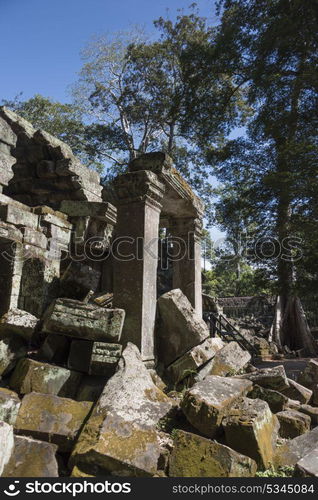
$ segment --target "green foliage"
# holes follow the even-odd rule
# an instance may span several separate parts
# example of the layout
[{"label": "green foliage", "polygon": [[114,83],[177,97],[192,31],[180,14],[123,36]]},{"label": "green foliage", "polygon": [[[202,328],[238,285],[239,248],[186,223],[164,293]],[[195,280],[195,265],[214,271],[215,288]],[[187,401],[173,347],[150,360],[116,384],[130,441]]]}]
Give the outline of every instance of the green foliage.
[{"label": "green foliage", "polygon": [[292,477],[294,472],[294,467],[288,466],[279,466],[277,469],[271,468],[264,471],[260,471],[256,472],[256,477]]}]

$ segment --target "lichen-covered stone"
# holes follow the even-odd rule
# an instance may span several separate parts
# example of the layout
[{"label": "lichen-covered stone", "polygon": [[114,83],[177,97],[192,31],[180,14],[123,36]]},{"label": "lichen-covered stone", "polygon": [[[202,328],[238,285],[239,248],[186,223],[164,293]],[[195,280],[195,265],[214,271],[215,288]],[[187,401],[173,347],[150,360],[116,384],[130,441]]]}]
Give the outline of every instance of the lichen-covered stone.
[{"label": "lichen-covered stone", "polygon": [[11,457],[14,447],[14,442],[13,427],[6,422],[0,421],[0,451],[1,449],[0,458],[0,475],[1,475],[5,466],[9,461]]},{"label": "lichen-covered stone", "polygon": [[218,351],[223,348],[224,342],[219,338],[208,338],[202,343],[194,347],[178,359],[167,368],[167,374],[170,380],[174,382],[178,382],[194,372],[200,367],[213,358]]},{"label": "lichen-covered stone", "polygon": [[248,457],[238,453],[226,446],[208,439],[191,433],[178,430],[174,436],[174,444],[169,463],[169,477],[254,477],[257,467],[255,461]]},{"label": "lichen-covered stone", "polygon": [[311,398],[312,396],[312,390],[309,389],[303,386],[295,381],[291,379],[288,379],[289,385],[290,386],[282,391],[287,397],[291,399],[300,401],[300,403],[307,404]]},{"label": "lichen-covered stone", "polygon": [[318,477],[318,444],[315,449],[306,455],[298,461],[295,467],[295,471],[294,476],[299,477]]},{"label": "lichen-covered stone", "polygon": [[91,375],[102,376],[111,376],[115,371],[122,352],[122,345],[115,343],[98,342],[79,340],[73,340],[71,346],[68,362],[68,367]]},{"label": "lichen-covered stone", "polygon": [[237,451],[252,458],[257,462],[258,466],[265,469],[269,467],[273,458],[276,444],[279,425],[276,416],[272,414],[268,405],[266,402],[258,399],[243,398],[242,400],[233,405],[223,423],[227,445]]},{"label": "lichen-covered stone", "polygon": [[13,425],[15,422],[21,403],[20,399],[16,393],[5,388],[0,388],[0,421],[3,421],[11,425]]},{"label": "lichen-covered stone", "polygon": [[40,362],[27,358],[19,361],[15,369],[10,378],[10,387],[18,393],[23,394],[27,394],[33,392],[37,392],[47,394],[51,394],[68,397],[74,397],[76,393],[82,377],[81,373],[69,370],[58,366]]},{"label": "lichen-covered stone", "polygon": [[243,380],[227,377],[227,378],[216,376],[208,376],[202,381],[197,383],[190,389],[186,391],[182,403],[182,409],[187,419],[192,425],[204,435],[208,437],[214,437],[221,425],[223,419],[228,413],[234,403],[248,392],[252,388],[252,383],[247,380]]},{"label": "lichen-covered stone", "polygon": [[176,289],[163,294],[158,300],[158,305],[161,321],[161,325],[158,332],[159,340],[159,359],[167,366],[173,362],[195,346],[203,342],[209,335],[209,331],[206,324],[197,314],[187,298],[180,289]]},{"label": "lichen-covered stone", "polygon": [[307,364],[304,370],[298,377],[297,382],[302,385],[312,390],[318,383],[318,361],[314,360],[315,359],[310,359]]},{"label": "lichen-covered stone", "polygon": [[249,352],[241,348],[238,343],[233,341],[234,342],[230,342],[217,352],[213,359],[213,361],[210,374],[213,375],[225,376],[229,374],[233,375],[246,367],[246,365],[251,361],[251,356]]},{"label": "lichen-covered stone", "polygon": [[285,371],[283,364],[272,368],[267,368],[259,369],[253,372],[244,374],[239,377],[245,378],[262,387],[274,390],[281,392],[288,388],[289,386],[288,380]]},{"label": "lichen-covered stone", "polygon": [[279,433],[282,438],[288,438],[286,439],[294,438],[310,430],[311,421],[310,417],[296,410],[286,410],[277,413],[276,415],[279,421],[280,425]]},{"label": "lichen-covered stone", "polygon": [[274,465],[278,466],[282,465],[293,466],[301,459],[306,455],[310,453],[316,449],[318,440],[318,427],[316,427],[308,432],[291,440],[287,441],[281,446],[277,447],[274,459]]},{"label": "lichen-covered stone", "polygon": [[275,413],[285,410],[288,406],[289,401],[288,397],[281,393],[280,392],[258,386],[259,385],[254,385],[251,391],[247,394],[248,398],[253,399],[260,399],[267,402],[272,412]]},{"label": "lichen-covered stone", "polygon": [[37,440],[23,436],[14,436],[14,449],[9,461],[5,466],[1,477],[36,477],[40,478],[51,477],[58,477],[58,466],[55,455],[57,450],[57,446],[53,444]]},{"label": "lichen-covered stone", "polygon": [[54,333],[63,334],[72,337],[82,339],[108,342],[106,341],[119,342],[125,317],[125,311],[121,309],[108,309],[92,304],[85,304],[76,300],[66,299],[56,299],[46,311],[43,326],[43,331],[47,333]]},{"label": "lichen-covered stone", "polygon": [[80,430],[84,423],[91,409],[92,404],[88,402],[78,402],[67,398],[63,398],[49,394],[42,394],[33,392],[24,396],[15,425],[15,429],[17,433],[57,444],[60,451],[65,452],[71,451],[73,447]]},{"label": "lichen-covered stone", "polygon": [[16,365],[19,359],[24,358],[27,354],[27,345],[25,341],[21,338],[17,336],[12,335],[0,339],[0,375],[5,375],[12,371]]},{"label": "lichen-covered stone", "polygon": [[158,462],[161,453],[159,435],[156,427],[160,419],[164,417],[173,407],[172,401],[155,386],[148,371],[144,365],[137,347],[129,343],[123,353],[116,373],[107,383],[102,394],[85,426],[81,433],[70,459],[70,465],[94,464],[114,475],[129,475],[146,476],[157,474]]},{"label": "lichen-covered stone", "polygon": [[18,309],[10,309],[7,313],[2,316],[0,320],[0,328],[1,336],[5,336],[8,334],[13,334],[21,336],[27,340],[31,339],[35,331],[35,329],[39,321],[37,317],[25,311]]}]

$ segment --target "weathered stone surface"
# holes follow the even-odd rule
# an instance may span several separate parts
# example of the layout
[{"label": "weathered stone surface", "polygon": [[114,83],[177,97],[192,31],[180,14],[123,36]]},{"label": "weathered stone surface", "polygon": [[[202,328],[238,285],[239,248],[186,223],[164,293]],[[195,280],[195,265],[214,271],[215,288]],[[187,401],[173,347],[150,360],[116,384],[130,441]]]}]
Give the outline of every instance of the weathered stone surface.
[{"label": "weathered stone surface", "polygon": [[62,277],[60,282],[61,292],[61,296],[66,297],[71,299],[84,300],[86,296],[91,290],[95,292],[100,282],[101,272],[95,269],[91,266],[82,262],[72,261],[67,268]]},{"label": "weathered stone surface", "polygon": [[1,475],[5,466],[9,461],[11,457],[14,448],[14,444],[13,427],[6,422],[0,421],[0,447],[1,451],[0,456],[0,475]]},{"label": "weathered stone surface", "polygon": [[56,299],[46,312],[43,327],[43,331],[49,333],[57,333],[66,335],[71,337],[89,340],[118,342],[120,340],[125,314],[124,310],[120,309],[107,309],[91,304],[84,304],[78,301],[67,299]]},{"label": "weathered stone surface", "polygon": [[312,359],[310,360],[309,360],[306,367],[302,373],[299,376],[297,380],[298,383],[312,390],[318,383],[318,361]]},{"label": "weathered stone surface", "polygon": [[299,401],[304,404],[308,403],[312,396],[312,391],[291,379],[288,379],[289,385],[290,386],[282,391],[285,395],[291,399]]},{"label": "weathered stone surface", "polygon": [[301,459],[305,456],[313,451],[317,447],[318,437],[318,427],[315,427],[314,429],[304,434],[284,443],[284,444],[276,449],[276,453],[274,459],[274,464],[277,466],[282,465],[293,466]]},{"label": "weathered stone surface", "polygon": [[25,339],[29,340],[32,336],[39,321],[38,318],[27,312],[19,309],[10,309],[0,320],[0,331],[2,336],[8,334],[15,334],[25,338]]},{"label": "weathered stone surface", "polygon": [[254,385],[251,391],[247,394],[248,398],[253,399],[260,399],[267,402],[272,412],[275,413],[285,410],[288,406],[289,401],[288,397],[281,393],[273,390],[264,388],[257,385]]},{"label": "weathered stone surface", "polygon": [[287,410],[276,413],[276,415],[279,421],[280,425],[279,433],[282,438],[288,438],[286,439],[294,438],[310,430],[310,425],[311,421],[310,417],[296,410]]},{"label": "weathered stone surface", "polygon": [[80,401],[87,401],[96,402],[99,398],[106,384],[108,377],[104,377],[92,376],[84,375],[78,389],[75,400]]},{"label": "weathered stone surface", "polygon": [[295,467],[295,477],[318,477],[318,445],[316,448],[298,461]]},{"label": "weathered stone surface", "polygon": [[38,355],[38,359],[46,361],[59,364],[63,364],[67,362],[68,357],[71,343],[71,339],[67,337],[60,335],[52,334],[48,334],[39,350]]},{"label": "weathered stone surface", "polygon": [[215,376],[208,376],[202,381],[197,383],[190,389],[186,391],[182,404],[182,409],[188,421],[198,430],[204,435],[208,437],[214,437],[221,425],[223,419],[228,413],[234,403],[251,389],[252,385],[251,381]]},{"label": "weathered stone surface", "polygon": [[315,384],[312,389],[313,390],[312,403],[314,406],[318,406],[318,384]]},{"label": "weathered stone surface", "polygon": [[6,205],[0,205],[0,219],[6,222],[14,225],[19,227],[28,227],[33,229],[37,229],[38,223],[38,216],[32,213],[28,207],[25,207],[25,210],[21,210],[21,208],[13,204]]},{"label": "weathered stone surface", "polygon": [[318,425],[318,408],[316,407],[311,407],[313,406],[303,404],[299,406],[298,411],[307,415],[311,418],[311,421],[313,425],[314,426]]},{"label": "weathered stone surface", "polygon": [[259,369],[254,372],[245,374],[240,376],[241,378],[245,378],[262,387],[278,391],[280,392],[289,387],[288,380],[283,365],[281,365],[271,368],[267,368]]},{"label": "weathered stone surface", "polygon": [[224,345],[223,341],[219,338],[207,338],[203,343],[194,347],[178,359],[167,368],[167,372],[168,376],[172,381],[177,382],[181,381],[182,379],[196,371],[200,367],[215,356],[215,355]]},{"label": "weathered stone surface", "polygon": [[18,434],[26,435],[38,439],[51,442],[58,445],[60,451],[66,452],[72,449],[79,432],[87,417],[90,411],[92,406],[90,402],[79,402],[66,398],[62,398],[49,394],[42,394],[34,392],[24,396],[15,425],[15,429]]},{"label": "weathered stone surface", "polygon": [[27,355],[27,346],[24,340],[16,336],[6,336],[0,340],[0,375],[5,375],[11,371],[15,366],[19,360]]},{"label": "weathered stone surface", "polygon": [[161,326],[159,329],[159,356],[161,361],[167,366],[195,346],[203,342],[209,335],[209,331],[205,322],[197,315],[186,296],[182,293],[180,289],[176,289],[166,293],[158,298],[158,304],[161,321]]},{"label": "weathered stone surface", "polygon": [[0,421],[3,421],[11,425],[13,425],[15,422],[21,403],[20,399],[16,393],[5,388],[0,388]]},{"label": "weathered stone surface", "polygon": [[10,379],[10,387],[17,392],[21,394],[27,394],[33,392],[38,392],[46,394],[51,394],[68,397],[74,397],[77,391],[82,375],[78,372],[71,371],[65,368],[40,362],[26,358],[19,361]]},{"label": "weathered stone surface", "polygon": [[53,444],[37,440],[23,436],[14,436],[14,449],[10,459],[4,468],[2,475],[2,477],[58,477],[58,466],[55,455],[56,454],[57,446]]},{"label": "weathered stone surface", "polygon": [[164,417],[171,409],[173,405],[172,401],[157,388],[153,383],[150,375],[143,363],[138,349],[132,344],[128,343],[120,361],[118,370],[112,378],[108,381],[100,398],[84,428],[80,435],[70,460],[70,465],[94,464],[115,475],[152,475],[156,473],[160,454],[160,446],[159,437],[156,427],[160,419]]},{"label": "weathered stone surface", "polygon": [[77,340],[73,340],[71,346],[68,362],[68,367],[91,375],[110,376],[114,373],[122,352],[122,345],[114,343],[96,342]]},{"label": "weathered stone surface", "polygon": [[249,352],[241,348],[238,343],[233,341],[228,343],[220,350],[216,354],[213,360],[211,371],[211,375],[225,376],[229,374],[233,375],[243,369],[248,364],[251,359],[251,356]]},{"label": "weathered stone surface", "polygon": [[169,477],[254,477],[257,467],[255,461],[250,458],[236,452],[228,447],[200,436],[179,430],[174,434],[174,445],[169,464]]},{"label": "weathered stone surface", "polygon": [[279,425],[276,416],[272,414],[268,405],[266,402],[258,399],[243,398],[242,400],[233,405],[228,415],[223,422],[227,445],[237,451],[254,459],[261,468],[268,468],[272,461],[275,450]]}]

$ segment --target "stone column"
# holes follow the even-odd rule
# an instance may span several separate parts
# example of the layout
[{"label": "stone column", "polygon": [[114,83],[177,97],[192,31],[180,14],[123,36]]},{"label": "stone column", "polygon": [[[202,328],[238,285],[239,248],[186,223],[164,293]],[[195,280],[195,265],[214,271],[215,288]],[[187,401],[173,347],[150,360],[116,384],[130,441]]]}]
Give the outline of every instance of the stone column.
[{"label": "stone column", "polygon": [[[171,220],[169,227],[170,232],[172,236],[172,242],[175,237],[174,248],[175,246],[173,268],[173,289],[180,288],[187,297],[198,314],[202,317],[202,291],[201,268],[201,246],[202,222],[200,218],[187,217],[185,218],[175,218]],[[180,255],[176,259],[176,253],[180,248]]]},{"label": "stone column", "polygon": [[155,174],[149,171],[142,170],[120,175],[115,179],[111,195],[117,207],[117,223],[113,245],[114,265],[114,306],[125,309],[126,315],[122,337],[123,345],[130,341],[140,349],[143,360],[150,366],[154,360],[154,332],[156,309],[156,291],[158,256],[158,239],[161,202],[164,192],[164,186]]}]

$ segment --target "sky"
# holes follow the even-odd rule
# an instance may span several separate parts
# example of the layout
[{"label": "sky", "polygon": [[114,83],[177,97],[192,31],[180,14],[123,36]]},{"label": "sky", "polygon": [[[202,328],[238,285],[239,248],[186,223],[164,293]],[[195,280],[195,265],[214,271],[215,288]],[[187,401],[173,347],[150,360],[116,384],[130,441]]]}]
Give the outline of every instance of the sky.
[{"label": "sky", "polygon": [[[174,18],[179,8],[187,8],[192,0],[27,0],[0,0],[0,66],[1,70],[0,81],[0,100],[12,98],[22,91],[25,99],[38,93],[64,102],[68,100],[67,87],[76,81],[78,72],[81,66],[80,52],[94,35],[128,29],[135,25],[143,25],[148,33],[154,31],[153,20],[166,15],[168,6],[168,15]],[[198,0],[201,14],[211,19],[216,18],[213,14],[214,0]]]},{"label": "sky", "polygon": [[[161,16],[168,16],[174,19],[179,9],[187,9],[193,0],[25,0],[0,0],[0,99],[12,99],[23,91],[22,99],[27,99],[38,93],[57,101],[66,102],[71,100],[67,89],[77,80],[77,75],[82,65],[80,53],[94,35],[128,30],[136,25],[144,26],[146,32],[150,34],[156,31],[153,25],[153,20]],[[214,0],[196,0],[201,15],[206,17],[212,22],[216,21],[214,10]],[[222,233],[213,227],[211,234],[213,238],[221,237]]]}]

